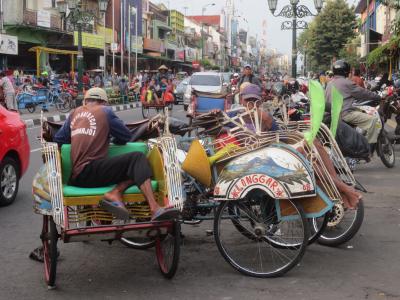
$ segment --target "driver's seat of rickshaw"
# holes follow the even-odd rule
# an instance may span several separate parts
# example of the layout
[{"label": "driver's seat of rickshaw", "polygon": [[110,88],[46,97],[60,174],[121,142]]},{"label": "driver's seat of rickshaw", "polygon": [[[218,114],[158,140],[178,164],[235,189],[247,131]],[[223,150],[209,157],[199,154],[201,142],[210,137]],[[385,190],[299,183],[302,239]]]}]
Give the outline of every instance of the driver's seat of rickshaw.
[{"label": "driver's seat of rickshaw", "polygon": [[[114,186],[114,185],[92,188],[85,188],[69,185],[68,182],[72,172],[71,149],[71,144],[64,144],[61,148],[61,161],[62,179],[63,187],[64,205],[70,206],[79,205],[94,205],[99,203],[105,193],[111,190]],[[144,143],[135,142],[137,143],[128,143],[125,145],[110,145],[107,156],[112,157],[132,152],[141,152],[147,155],[148,151],[148,146]],[[130,187],[125,191],[124,198],[124,202],[139,202],[145,200],[138,186],[135,185]],[[152,180],[151,183],[153,191],[157,192],[159,187],[158,180]],[[154,174],[154,162],[152,165],[152,160],[150,157],[149,159]]]}]

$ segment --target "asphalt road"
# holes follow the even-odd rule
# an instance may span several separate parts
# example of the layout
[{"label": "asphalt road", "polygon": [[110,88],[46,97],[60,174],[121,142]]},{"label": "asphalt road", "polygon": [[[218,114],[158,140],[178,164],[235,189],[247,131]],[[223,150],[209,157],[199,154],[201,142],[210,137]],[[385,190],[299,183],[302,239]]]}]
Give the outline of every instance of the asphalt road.
[{"label": "asphalt road", "polygon": [[[0,208],[0,299],[219,299],[223,300],[240,299],[400,299],[400,191],[399,187],[400,179],[399,166],[389,170],[376,158],[370,164],[359,166],[355,176],[370,192],[364,196],[366,207],[364,223],[360,231],[348,244],[338,248],[331,248],[314,245],[310,246],[300,264],[283,277],[274,279],[259,279],[243,276],[229,266],[220,255],[212,237],[206,234],[206,230],[212,227],[212,222],[205,222],[196,227],[185,225],[183,231],[185,237],[181,251],[181,259],[177,273],[173,280],[166,280],[159,273],[154,249],[143,251],[129,249],[116,241],[112,245],[102,242],[59,244],[61,254],[58,269],[56,290],[48,291],[44,281],[43,265],[28,258],[29,252],[40,244],[41,217],[32,212],[31,184],[33,176],[41,164],[40,145],[35,139],[39,134],[39,128],[28,129],[32,149],[30,167],[20,183],[20,190],[14,205]],[[141,119],[139,110],[118,113],[126,122]],[[183,119],[182,105],[174,108],[174,115]]]}]

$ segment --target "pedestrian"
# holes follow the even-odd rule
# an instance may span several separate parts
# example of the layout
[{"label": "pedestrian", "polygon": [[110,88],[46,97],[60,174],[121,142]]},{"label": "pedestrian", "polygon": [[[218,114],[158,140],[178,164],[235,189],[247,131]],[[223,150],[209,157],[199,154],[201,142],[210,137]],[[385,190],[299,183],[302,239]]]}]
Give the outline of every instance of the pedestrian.
[{"label": "pedestrian", "polygon": [[7,77],[5,72],[3,71],[1,72],[0,73],[0,87],[1,87],[3,91],[6,108],[11,111],[18,111],[18,106],[17,104],[15,90],[13,85],[9,78]]},{"label": "pedestrian", "polygon": [[88,90],[90,87],[90,78],[87,72],[85,72],[83,73],[82,82],[85,90]]},{"label": "pedestrian", "polygon": [[363,88],[365,88],[365,84],[363,79],[362,79],[360,75],[361,75],[360,71],[359,69],[355,69],[353,75],[351,79],[355,84]]},{"label": "pedestrian", "polygon": [[103,81],[100,73],[96,73],[96,75],[94,79],[94,86],[97,87],[103,87]]},{"label": "pedestrian", "polygon": [[129,102],[127,101],[129,88],[127,82],[125,78],[121,78],[119,85],[119,89],[121,98],[123,102],[124,103]]},{"label": "pedestrian", "polygon": [[238,87],[240,88],[240,87],[243,83],[248,82],[254,84],[255,84],[261,88],[261,83],[259,79],[253,74],[253,71],[251,65],[248,64],[244,66],[243,73],[238,83]]}]

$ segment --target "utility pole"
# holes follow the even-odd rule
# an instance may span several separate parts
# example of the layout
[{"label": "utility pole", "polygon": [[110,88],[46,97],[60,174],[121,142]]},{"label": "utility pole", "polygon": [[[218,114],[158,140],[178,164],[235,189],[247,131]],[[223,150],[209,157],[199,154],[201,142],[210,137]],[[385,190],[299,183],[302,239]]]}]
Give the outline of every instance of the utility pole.
[{"label": "utility pole", "polygon": [[121,37],[120,41],[121,65],[121,69],[120,73],[121,77],[123,76],[124,58],[124,44],[125,32],[124,21],[125,13],[124,15],[125,10],[124,9],[125,5],[125,0],[121,0],[120,5],[120,11],[121,27],[121,31],[120,35]]},{"label": "utility pole", "polygon": [[[370,41],[370,29],[369,14],[369,10],[370,0],[367,0],[367,4],[366,9],[367,13],[366,20],[366,57],[369,53],[369,49],[370,49],[369,45]],[[367,79],[369,74],[368,65],[366,62],[366,75]]]},{"label": "utility pole", "polygon": [[[112,0],[112,41],[115,45],[115,34],[114,36],[115,28],[115,9],[114,0]],[[112,51],[112,77],[114,77],[115,73],[115,51]]]}]

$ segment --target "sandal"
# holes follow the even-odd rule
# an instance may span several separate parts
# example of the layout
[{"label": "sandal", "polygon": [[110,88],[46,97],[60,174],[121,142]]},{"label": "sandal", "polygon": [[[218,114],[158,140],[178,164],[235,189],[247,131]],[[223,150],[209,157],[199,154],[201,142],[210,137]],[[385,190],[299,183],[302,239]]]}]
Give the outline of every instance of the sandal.
[{"label": "sandal", "polygon": [[172,220],[177,218],[180,216],[180,212],[178,209],[174,208],[159,208],[153,215],[151,221],[159,221]]},{"label": "sandal", "polygon": [[124,220],[128,220],[129,218],[129,211],[128,211],[123,203],[119,201],[113,201],[103,198],[99,203],[100,207],[106,210],[111,213],[118,219]]}]

